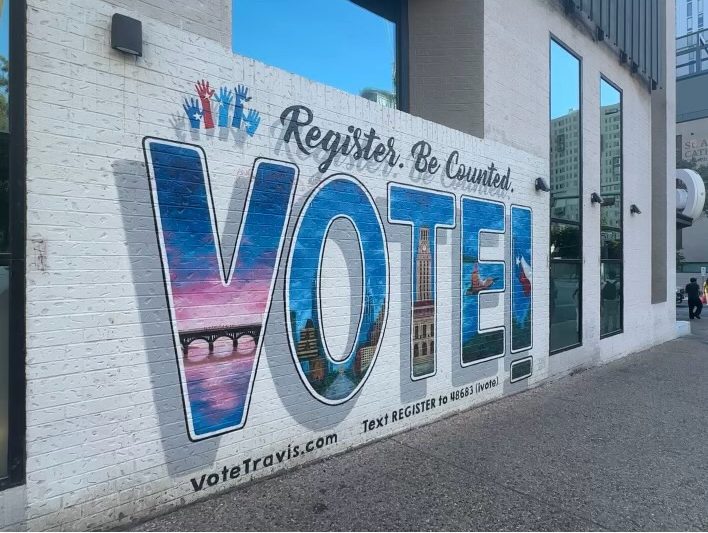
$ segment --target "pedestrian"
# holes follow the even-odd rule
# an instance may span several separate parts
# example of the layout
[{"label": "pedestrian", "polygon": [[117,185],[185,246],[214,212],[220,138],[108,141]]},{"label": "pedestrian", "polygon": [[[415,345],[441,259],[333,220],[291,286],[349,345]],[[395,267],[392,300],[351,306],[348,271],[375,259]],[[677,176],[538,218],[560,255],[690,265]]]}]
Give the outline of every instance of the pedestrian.
[{"label": "pedestrian", "polygon": [[704,304],[708,304],[708,280],[707,278],[704,282],[703,287],[703,294],[702,303]]},{"label": "pedestrian", "polygon": [[602,329],[603,333],[613,332],[620,329],[620,289],[618,280],[614,270],[610,268],[607,272],[607,279],[601,285],[601,305]]},{"label": "pedestrian", "polygon": [[694,318],[701,319],[700,315],[702,310],[703,305],[701,301],[702,292],[701,288],[698,284],[696,278],[692,277],[689,284],[686,285],[685,290],[688,298],[689,314],[689,320]]}]

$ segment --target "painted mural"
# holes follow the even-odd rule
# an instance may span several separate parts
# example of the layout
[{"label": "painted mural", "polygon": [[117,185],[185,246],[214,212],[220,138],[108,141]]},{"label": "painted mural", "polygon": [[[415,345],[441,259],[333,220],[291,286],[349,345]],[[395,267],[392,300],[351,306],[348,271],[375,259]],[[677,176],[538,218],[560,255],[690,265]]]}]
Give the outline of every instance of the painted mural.
[{"label": "painted mural", "polygon": [[411,227],[412,250],[411,277],[411,353],[411,379],[415,380],[429,377],[436,374],[435,338],[436,311],[436,234],[438,228],[455,228],[455,196],[412,187],[389,184],[389,222],[396,224],[405,224]]},{"label": "painted mural", "polygon": [[245,423],[264,328],[297,178],[297,168],[292,164],[266,160],[256,160],[233,259],[228,266],[223,258],[205,156],[198,146],[146,137],[144,147],[151,186],[166,288],[174,331],[175,342],[190,436],[196,440],[242,427]]},{"label": "painted mural", "polygon": [[[365,381],[375,362],[386,320],[388,288],[388,264],[383,226],[372,198],[354,177],[340,174],[324,180],[311,195],[302,211],[295,233],[286,282],[286,300],[287,320],[291,350],[298,370],[309,390],[317,399],[329,404],[343,403],[352,397]],[[321,264],[325,241],[331,224],[339,218],[348,220],[354,226],[363,266],[363,277],[361,284],[363,295],[362,311],[353,347],[348,354],[331,354],[322,331],[319,282],[321,275]]]},{"label": "painted mural", "polygon": [[513,260],[511,290],[511,349],[512,353],[528,350],[532,347],[532,317],[533,313],[532,304],[533,286],[532,259],[532,212],[528,207],[512,206],[511,211],[512,252],[511,256]]},{"label": "painted mural", "polygon": [[485,241],[497,246],[498,237],[505,233],[505,206],[499,202],[463,197],[462,203],[461,256],[460,280],[461,296],[461,365],[467,366],[503,356],[505,351],[505,325],[501,324],[486,328],[481,324],[483,298],[487,295],[496,295],[496,301],[489,299],[486,307],[503,308],[503,297],[499,297],[506,289],[506,266],[504,261],[482,259],[482,253],[485,248],[493,248],[482,246]]},{"label": "painted mural", "polygon": [[[208,81],[202,80],[195,83],[195,89],[197,97],[184,98],[183,108],[192,129],[203,129],[207,130],[215,128],[214,117],[216,113],[218,128],[226,128],[230,127],[239,130],[243,129],[250,137],[255,135],[261,120],[259,112],[251,108],[245,108],[244,104],[251,101],[248,88],[242,84],[235,86],[233,91],[228,87],[222,86],[217,93],[215,89],[211,87]],[[218,109],[218,113],[213,112]]]},{"label": "painted mural", "polygon": [[[198,145],[146,136],[143,143],[176,356],[189,437],[198,440],[245,428],[267,321],[284,321],[286,339],[276,345],[290,352],[294,373],[314,400],[332,406],[350,401],[365,388],[380,356],[398,358],[412,382],[437,378],[441,346],[454,349],[460,367],[485,363],[512,353],[527,352],[533,347],[533,214],[529,206],[505,204],[515,189],[510,165],[504,173],[495,162],[473,163],[457,150],[439,155],[428,140],[415,141],[406,152],[397,138],[353,124],[328,129],[319,125],[315,112],[303,104],[287,105],[268,132],[258,132],[262,115],[249,105],[253,98],[244,84],[215,87],[201,79],[181,106],[194,134],[228,130],[245,138],[274,135],[306,161],[309,175],[302,178],[291,151],[285,161],[269,158],[268,142],[253,143],[252,149],[263,151],[254,157],[248,182],[247,189],[234,251],[223,249],[205,150]],[[325,271],[324,253],[333,225],[340,220],[347,229],[347,244],[360,257],[361,279],[341,279],[359,288],[358,316],[351,315],[353,338],[346,349],[333,348],[325,328],[322,281],[342,274]],[[499,375],[440,396],[362,423],[364,433],[498,386]],[[406,234],[408,265],[391,264],[387,228],[397,227]],[[383,176],[395,171],[398,180],[376,185],[386,198],[375,197],[356,169],[373,164]],[[390,308],[405,301],[410,312],[396,318],[393,334],[407,337],[394,352],[384,351]],[[460,252],[455,264],[439,265],[437,256],[441,237],[448,251],[454,245]],[[451,310],[449,289],[440,290],[440,275],[460,294],[459,306]],[[459,346],[438,331],[438,324],[452,325],[453,335],[459,335]],[[532,374],[519,364],[532,358],[516,359],[517,381]],[[196,490],[212,485],[212,475],[193,480]],[[283,285],[282,301],[273,294],[279,277]],[[405,270],[407,282],[393,285]],[[337,171],[346,161],[353,172]],[[300,453],[289,447],[287,458]]]}]

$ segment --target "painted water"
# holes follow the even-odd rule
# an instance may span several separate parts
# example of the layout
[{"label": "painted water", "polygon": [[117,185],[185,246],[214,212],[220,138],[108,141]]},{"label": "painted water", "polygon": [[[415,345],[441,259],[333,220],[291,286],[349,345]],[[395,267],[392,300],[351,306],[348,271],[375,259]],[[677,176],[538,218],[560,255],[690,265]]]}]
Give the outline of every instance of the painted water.
[{"label": "painted water", "polygon": [[225,338],[215,340],[213,352],[210,356],[208,344],[204,341],[199,340],[192,343],[189,348],[189,362],[184,365],[194,429],[197,434],[204,434],[226,427],[236,426],[242,422],[254,360],[256,344],[251,337],[241,337],[235,350],[231,339]]}]

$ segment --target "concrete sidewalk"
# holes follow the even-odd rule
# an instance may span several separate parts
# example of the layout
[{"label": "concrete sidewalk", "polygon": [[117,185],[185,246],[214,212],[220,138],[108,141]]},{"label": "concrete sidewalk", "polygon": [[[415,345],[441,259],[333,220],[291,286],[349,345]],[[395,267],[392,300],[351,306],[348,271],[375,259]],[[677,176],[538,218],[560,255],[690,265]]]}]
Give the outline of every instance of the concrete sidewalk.
[{"label": "concrete sidewalk", "polygon": [[267,480],[254,483],[139,525],[136,530],[518,530],[627,530],[708,529],[708,314],[703,321],[692,321],[694,336],[682,338],[602,367],[590,369],[540,387]]}]

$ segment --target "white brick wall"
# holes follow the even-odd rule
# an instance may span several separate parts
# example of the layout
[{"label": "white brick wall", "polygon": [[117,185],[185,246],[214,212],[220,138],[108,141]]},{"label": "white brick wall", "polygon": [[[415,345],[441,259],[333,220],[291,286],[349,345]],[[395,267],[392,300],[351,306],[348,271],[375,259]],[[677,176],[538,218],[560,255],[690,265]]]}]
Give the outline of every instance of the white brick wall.
[{"label": "white brick wall", "polygon": [[[116,7],[99,0],[28,1],[28,132],[27,413],[27,485],[0,493],[1,527],[80,529],[115,526],[178,506],[249,480],[427,422],[434,418],[526,388],[530,383],[509,384],[509,362],[525,354],[516,354],[463,369],[459,366],[459,194],[439,177],[424,180],[411,171],[410,147],[420,139],[429,141],[441,159],[456,148],[466,163],[511,167],[514,192],[503,198],[507,211],[512,203],[534,208],[534,373],[530,385],[577,365],[618,356],[670,337],[673,329],[655,330],[638,315],[626,314],[628,333],[600,343],[596,315],[585,313],[585,347],[548,359],[548,196],[534,192],[534,178],[547,175],[546,125],[537,121],[545,106],[542,77],[536,80],[539,116],[521,113],[505,125],[491,124],[483,141],[234,55],[217,42],[154,19],[137,7],[123,12],[143,20],[144,56],[136,60],[109,49],[109,20]],[[188,439],[142,144],[145,135],[199,144],[208,158],[217,219],[227,226],[224,241],[232,243],[254,158],[263,156],[297,163],[300,174],[245,428],[194,443]],[[306,197],[328,175],[337,171],[355,174],[373,197],[382,220],[387,218],[387,181],[457,193],[457,228],[438,232],[437,275],[437,375],[415,383],[410,380],[408,329],[410,314],[410,230],[384,222],[390,267],[388,320],[377,361],[360,393],[343,405],[327,406],[311,397],[295,370],[285,329],[284,278],[293,233]],[[293,143],[282,143],[281,110],[296,103],[312,108],[317,126],[344,132],[348,125],[376,129],[382,137],[394,136],[405,167],[386,171],[371,164],[338,162],[323,177],[316,168],[321,159],[299,153]],[[246,84],[254,97],[250,105],[261,112],[262,122],[254,138],[191,130],[182,110],[183,98],[195,96],[193,84],[203,78],[216,86]],[[338,444],[195,493],[190,480],[332,433],[338,434]],[[375,431],[363,433],[362,421],[496,377],[499,386]],[[639,219],[626,221],[628,306],[643,305],[648,294],[646,235]],[[638,185],[648,169],[646,143],[631,140],[625,144],[626,201],[649,207],[648,192]],[[625,89],[626,131],[641,130],[648,126],[648,96],[629,86]],[[597,245],[586,239],[586,307],[597,301]],[[345,331],[350,315],[338,308],[324,310],[333,326]],[[34,239],[43,241],[47,249],[46,268],[40,270],[32,259]],[[597,162],[586,159],[585,198],[596,183]],[[586,101],[586,141],[591,148],[597,115]],[[528,83],[499,75],[497,92]],[[487,32],[514,34],[514,20],[501,29],[489,18]],[[325,259],[336,273],[351,249]],[[590,57],[595,49],[589,39],[578,38],[578,46]],[[488,103],[487,117],[499,111],[503,94]],[[495,141],[504,127],[511,147]],[[599,234],[599,227],[587,219],[585,232]],[[338,286],[345,296],[351,291],[343,276]],[[486,67],[494,70],[496,61],[491,52]]]},{"label": "white brick wall", "polygon": [[[651,100],[646,83],[618,61],[617,53],[604,43],[594,43],[583,25],[570,23],[560,3],[555,0],[523,1],[496,0],[485,6],[485,138],[508,144],[542,157],[549,153],[549,46],[552,35],[581,57],[582,131],[583,155],[582,166],[583,252],[584,256],[583,279],[583,347],[550,358],[551,373],[564,373],[575,366],[594,360],[608,360],[665,341],[674,335],[675,305],[671,298],[665,304],[651,305],[651,256],[652,242],[651,183],[652,125]],[[600,340],[598,315],[600,307],[600,209],[590,204],[590,194],[600,190],[600,115],[599,88],[602,75],[621,88],[623,101],[623,180],[625,299],[624,334]],[[668,265],[674,265],[672,237],[675,228],[674,207],[669,206],[667,251]],[[629,214],[630,203],[639,205],[643,214],[635,217]],[[668,134],[669,154],[673,151],[673,135]]]}]

